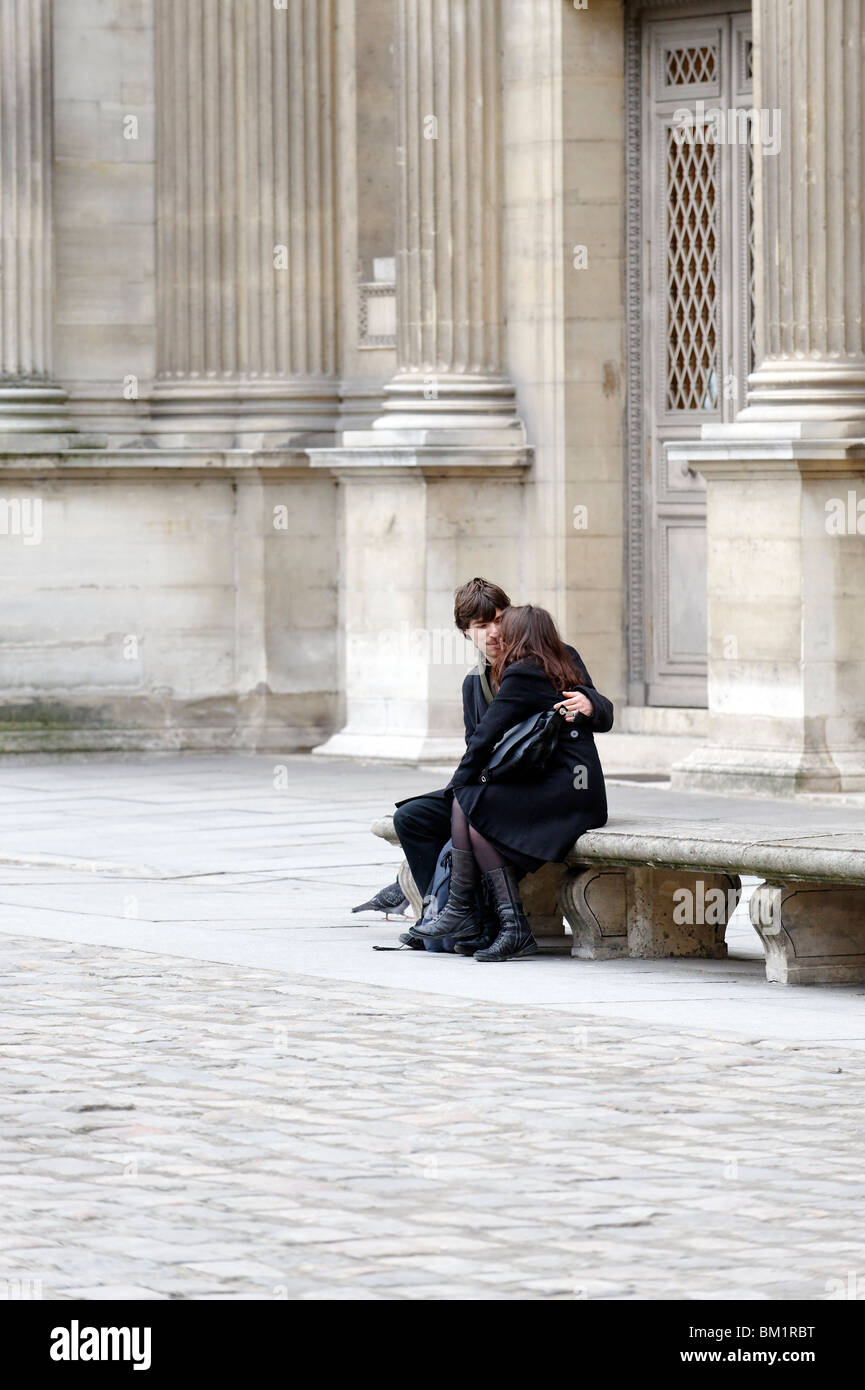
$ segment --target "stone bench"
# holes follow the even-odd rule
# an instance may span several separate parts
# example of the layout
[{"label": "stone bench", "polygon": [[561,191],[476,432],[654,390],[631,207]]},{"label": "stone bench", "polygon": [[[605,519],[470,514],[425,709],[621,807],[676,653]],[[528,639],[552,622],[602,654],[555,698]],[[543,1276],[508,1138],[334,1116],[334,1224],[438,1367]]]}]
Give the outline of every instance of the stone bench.
[{"label": "stone bench", "polygon": [[[739,899],[742,874],[763,879],[750,900],[750,917],[765,949],[767,980],[779,984],[865,983],[865,832],[841,828],[806,832],[784,821],[782,810],[774,827],[764,820],[725,822],[715,819],[664,819],[660,815],[612,816],[604,828],[583,834],[564,864],[550,864],[520,881],[526,912],[542,951],[568,953],[581,959],[688,957],[725,958],[725,930]],[[422,903],[405,861],[399,881],[417,916]],[[398,846],[391,816],[373,822],[372,832]],[[567,919],[572,935],[564,933],[563,918]]]}]

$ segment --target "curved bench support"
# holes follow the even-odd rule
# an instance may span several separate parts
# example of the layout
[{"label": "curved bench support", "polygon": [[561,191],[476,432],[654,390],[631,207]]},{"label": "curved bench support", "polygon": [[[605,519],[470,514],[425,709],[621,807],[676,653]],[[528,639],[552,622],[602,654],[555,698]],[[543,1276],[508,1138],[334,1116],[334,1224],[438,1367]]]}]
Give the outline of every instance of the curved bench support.
[{"label": "curved bench support", "polygon": [[407,900],[416,920],[421,917],[423,910],[423,903],[407,861],[403,859],[399,867],[397,877],[401,889]]},{"label": "curved bench support", "polygon": [[718,873],[698,873],[638,866],[596,866],[568,869],[560,891],[560,902],[573,934],[572,955],[582,959],[690,957],[723,958],[727,955],[725,936],[727,923],[735,910],[741,891],[741,881],[737,875]]},{"label": "curved bench support", "polygon": [[766,882],[755,890],[749,904],[750,918],[763,944],[766,955],[766,975],[769,982],[792,985],[865,982],[865,887],[793,882],[777,885]]}]

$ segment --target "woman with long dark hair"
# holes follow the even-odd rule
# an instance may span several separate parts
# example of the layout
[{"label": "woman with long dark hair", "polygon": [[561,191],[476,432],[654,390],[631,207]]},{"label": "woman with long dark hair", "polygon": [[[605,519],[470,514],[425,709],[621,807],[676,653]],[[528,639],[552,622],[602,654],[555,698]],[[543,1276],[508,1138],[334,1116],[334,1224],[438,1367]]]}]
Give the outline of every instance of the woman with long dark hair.
[{"label": "woman with long dark hair", "polygon": [[[551,861],[562,861],[582,832],[606,824],[607,808],[604,777],[592,734],[612,728],[613,704],[595,689],[577,651],[562,642],[552,616],[541,607],[529,605],[507,607],[500,621],[500,647],[493,661],[490,684],[494,697],[466,743],[466,751],[447,788],[452,798],[451,821],[453,851],[448,904],[432,923],[412,929],[423,938],[468,942],[482,934],[477,909],[477,891],[482,878],[500,930],[491,944],[473,953],[476,960],[495,962],[536,954],[537,946],[524,913],[517,879]],[[508,730],[532,715],[564,705],[564,698],[577,698],[578,713],[563,717],[552,762],[531,781],[481,782],[480,777],[494,746]]]}]

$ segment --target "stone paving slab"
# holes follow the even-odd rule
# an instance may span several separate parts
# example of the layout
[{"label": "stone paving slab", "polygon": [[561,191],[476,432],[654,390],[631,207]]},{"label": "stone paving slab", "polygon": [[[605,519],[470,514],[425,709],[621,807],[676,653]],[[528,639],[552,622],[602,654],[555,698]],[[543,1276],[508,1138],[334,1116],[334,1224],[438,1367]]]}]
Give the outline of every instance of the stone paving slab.
[{"label": "stone paving slab", "polygon": [[865,1241],[853,1216],[862,1200],[861,1117],[865,1096],[865,1057],[822,1046],[790,1050],[592,1019],[579,1012],[524,1008],[299,977],[135,951],[0,935],[4,1068],[0,1188],[4,1210],[0,1280],[40,1282],[43,1298],[492,1299],[824,1298],[865,1271]]}]

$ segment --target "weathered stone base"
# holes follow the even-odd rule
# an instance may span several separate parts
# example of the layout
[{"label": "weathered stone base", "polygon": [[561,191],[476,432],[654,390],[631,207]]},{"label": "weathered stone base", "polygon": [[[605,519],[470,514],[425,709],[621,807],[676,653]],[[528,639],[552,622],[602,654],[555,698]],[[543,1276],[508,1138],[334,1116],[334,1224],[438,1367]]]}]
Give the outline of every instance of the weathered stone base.
[{"label": "weathered stone base", "polygon": [[774,797],[791,797],[808,792],[832,794],[865,790],[865,760],[860,753],[854,757],[849,750],[842,750],[836,761],[826,753],[726,746],[709,743],[695,750],[672,768],[671,785],[673,790]]},{"label": "weathered stone base", "polygon": [[790,985],[865,982],[865,887],[830,886],[812,883],[794,882],[780,886],[765,883],[755,890],[749,905],[751,921],[759,935],[766,953],[766,975],[769,982]]},{"label": "weathered stone base", "polygon": [[341,729],[311,751],[317,756],[415,763],[431,762],[454,766],[458,763],[464,751],[464,743],[455,738],[431,736],[421,733],[414,734],[364,733]]},{"label": "weathered stone base", "polygon": [[719,873],[692,873],[636,866],[599,866],[566,870],[560,889],[561,906],[573,932],[571,955],[583,959],[690,957],[723,958],[728,954],[724,939],[727,923],[738,901],[742,884],[738,876]]},{"label": "weathered stone base", "polygon": [[336,697],[331,693],[280,695],[258,692],[243,696],[226,696],[205,700],[109,695],[99,698],[67,697],[62,700],[7,701],[0,703],[0,754],[220,751],[271,752],[275,754],[307,750],[319,742],[326,727],[336,721]]}]

